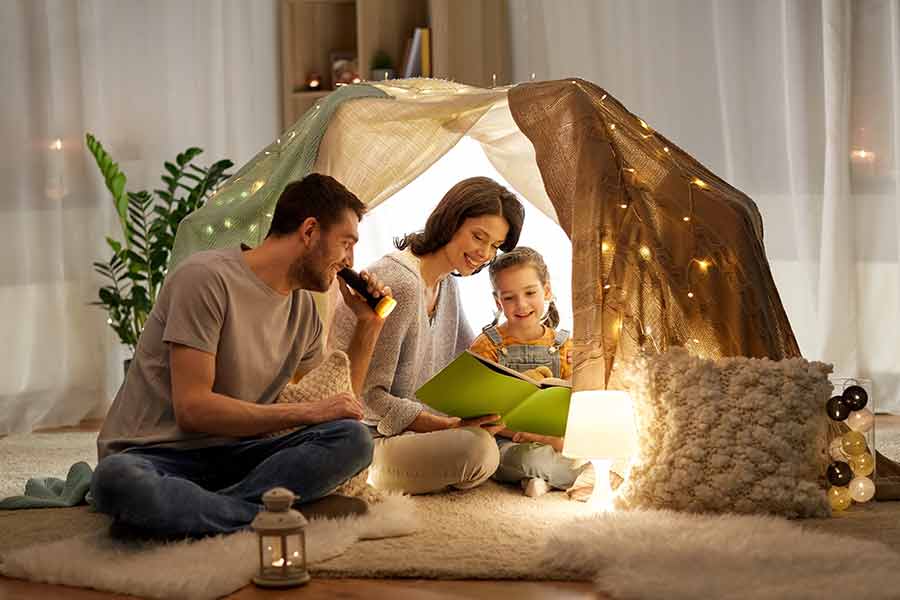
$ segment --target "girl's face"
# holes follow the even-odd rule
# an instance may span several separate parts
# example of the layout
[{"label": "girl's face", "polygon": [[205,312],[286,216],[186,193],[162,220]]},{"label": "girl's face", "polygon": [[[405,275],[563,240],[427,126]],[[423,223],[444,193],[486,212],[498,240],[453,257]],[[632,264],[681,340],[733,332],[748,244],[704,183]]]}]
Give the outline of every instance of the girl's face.
[{"label": "girl's face", "polygon": [[496,282],[495,299],[497,306],[504,314],[508,323],[515,328],[538,326],[545,309],[545,302],[552,296],[549,284],[542,284],[535,268],[527,265],[509,267],[497,273],[495,278]]},{"label": "girl's face", "polygon": [[504,217],[497,215],[485,215],[466,219],[443,249],[446,257],[452,268],[463,276],[471,275],[478,268],[493,259],[498,249],[503,243],[509,230],[509,225]]}]

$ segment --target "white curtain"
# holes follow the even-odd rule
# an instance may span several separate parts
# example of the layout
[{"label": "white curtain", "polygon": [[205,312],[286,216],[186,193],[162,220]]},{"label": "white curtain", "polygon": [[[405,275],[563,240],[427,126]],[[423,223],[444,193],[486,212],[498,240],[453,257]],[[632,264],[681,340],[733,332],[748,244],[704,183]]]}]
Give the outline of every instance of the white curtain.
[{"label": "white curtain", "polygon": [[91,262],[110,258],[103,236],[121,237],[116,214],[92,158],[83,145],[86,131],[98,137],[128,177],[128,190],[161,188],[162,163],[191,145],[203,148],[200,164],[228,157],[239,166],[278,135],[279,121],[276,1],[42,0],[0,0],[0,81],[4,82],[0,103],[0,170],[5,191],[0,197],[0,235],[4,248],[0,267],[0,434],[78,422],[82,417],[103,415],[121,381],[124,355],[101,307],[90,306],[102,281],[92,272]]},{"label": "white curtain", "polygon": [[579,76],[601,85],[655,128],[756,201],[764,217],[766,247],[780,293],[805,357],[833,363],[837,375],[871,377],[879,410],[900,412],[900,250],[898,246],[898,173],[900,169],[900,0],[562,0],[510,0],[514,80],[521,81]]}]

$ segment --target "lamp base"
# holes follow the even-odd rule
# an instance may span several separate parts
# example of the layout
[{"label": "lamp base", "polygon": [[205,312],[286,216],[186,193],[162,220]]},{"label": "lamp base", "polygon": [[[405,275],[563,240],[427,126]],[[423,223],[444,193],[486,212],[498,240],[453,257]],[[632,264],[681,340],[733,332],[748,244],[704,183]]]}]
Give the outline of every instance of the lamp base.
[{"label": "lamp base", "polygon": [[596,512],[614,512],[613,499],[613,491],[610,484],[609,472],[613,461],[602,459],[593,460],[592,458],[591,462],[593,466],[595,475],[595,479],[593,491],[589,501],[589,507]]}]

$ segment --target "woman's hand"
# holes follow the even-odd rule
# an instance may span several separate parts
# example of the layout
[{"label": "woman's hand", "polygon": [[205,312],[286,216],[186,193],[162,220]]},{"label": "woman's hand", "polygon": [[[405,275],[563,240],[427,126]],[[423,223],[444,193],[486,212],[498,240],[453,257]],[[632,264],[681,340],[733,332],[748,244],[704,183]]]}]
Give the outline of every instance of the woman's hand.
[{"label": "woman's hand", "polygon": [[501,420],[500,415],[486,415],[465,419],[461,419],[454,417],[450,418],[455,419],[459,422],[454,426],[459,427],[479,427],[487,431],[493,436],[505,429],[505,425]]},{"label": "woman's hand", "polygon": [[500,421],[500,415],[488,415],[466,419],[461,419],[457,417],[452,417],[433,414],[423,410],[410,424],[406,430],[421,433],[463,427],[480,427],[486,430],[493,435],[506,427]]}]

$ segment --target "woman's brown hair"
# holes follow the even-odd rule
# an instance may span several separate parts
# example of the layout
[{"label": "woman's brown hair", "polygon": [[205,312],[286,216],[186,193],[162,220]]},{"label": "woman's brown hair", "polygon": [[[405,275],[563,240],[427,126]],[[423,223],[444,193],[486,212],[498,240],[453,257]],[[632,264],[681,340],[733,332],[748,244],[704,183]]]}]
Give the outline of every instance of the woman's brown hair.
[{"label": "woman's brown hair", "polygon": [[484,177],[472,177],[458,182],[449,190],[429,216],[424,229],[395,239],[395,246],[401,250],[409,248],[415,256],[423,256],[437,251],[448,243],[466,219],[488,215],[502,216],[508,222],[509,230],[499,250],[510,251],[517,245],[524,218],[524,208],[516,196],[506,188],[490,178]]}]

